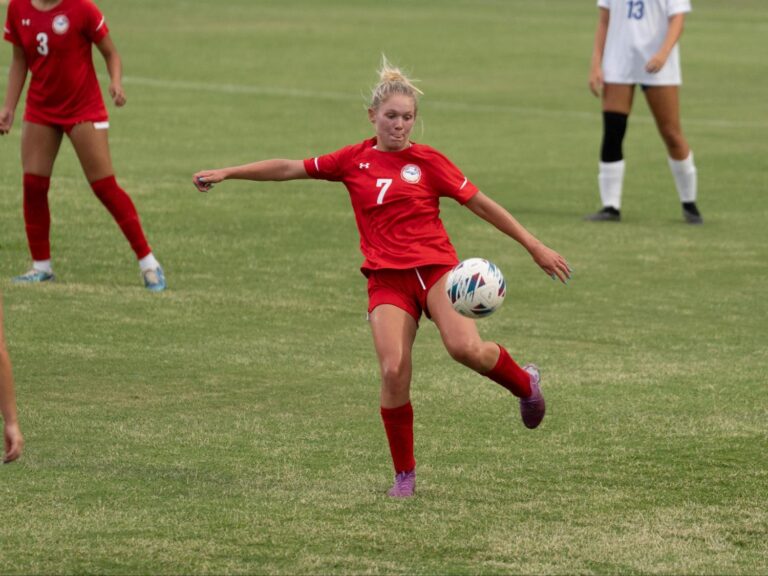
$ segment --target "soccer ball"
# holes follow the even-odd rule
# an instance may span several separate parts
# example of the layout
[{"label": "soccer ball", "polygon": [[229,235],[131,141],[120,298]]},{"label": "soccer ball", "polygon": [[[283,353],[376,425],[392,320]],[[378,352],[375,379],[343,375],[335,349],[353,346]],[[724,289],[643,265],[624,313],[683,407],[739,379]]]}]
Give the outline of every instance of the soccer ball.
[{"label": "soccer ball", "polygon": [[461,262],[452,269],[447,278],[446,287],[447,294],[455,310],[464,316],[475,319],[486,317],[490,315],[500,307],[504,300],[506,292],[506,284],[501,270],[488,260],[480,258],[470,258]]}]

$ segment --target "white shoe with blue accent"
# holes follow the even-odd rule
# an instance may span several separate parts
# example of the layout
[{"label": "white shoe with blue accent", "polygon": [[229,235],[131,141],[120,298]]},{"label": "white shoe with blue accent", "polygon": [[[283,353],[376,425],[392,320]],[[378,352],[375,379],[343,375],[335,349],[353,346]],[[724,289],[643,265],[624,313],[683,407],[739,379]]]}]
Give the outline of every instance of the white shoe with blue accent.
[{"label": "white shoe with blue accent", "polygon": [[142,275],[146,289],[152,292],[163,292],[166,288],[166,281],[162,267],[158,266],[157,268],[143,271]]},{"label": "white shoe with blue accent", "polygon": [[26,273],[12,278],[12,283],[38,283],[52,281],[56,278],[52,272],[41,271],[33,268],[26,272]]}]

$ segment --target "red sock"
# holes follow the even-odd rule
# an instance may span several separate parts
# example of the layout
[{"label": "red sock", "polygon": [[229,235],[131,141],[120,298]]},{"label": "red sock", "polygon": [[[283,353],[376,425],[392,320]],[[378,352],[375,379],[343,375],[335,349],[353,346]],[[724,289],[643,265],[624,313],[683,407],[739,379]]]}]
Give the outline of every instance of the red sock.
[{"label": "red sock", "polygon": [[500,354],[496,365],[488,372],[483,375],[487,377],[507,389],[516,396],[522,398],[526,398],[531,395],[530,375],[524,370],[514,361],[505,348],[497,344],[500,349]]},{"label": "red sock", "polygon": [[118,185],[113,175],[91,183],[91,187],[96,195],[112,215],[130,244],[138,260],[150,254],[151,250],[148,244],[139,220],[139,216],[131,199],[125,191]]},{"label": "red sock", "polygon": [[48,201],[48,192],[50,184],[50,178],[26,173],[23,176],[23,204],[25,225],[29,248],[33,261],[50,260],[50,215]]},{"label": "red sock", "polygon": [[381,408],[380,410],[388,440],[395,471],[397,473],[414,470],[416,463],[414,457],[413,418],[412,404],[409,402],[402,406],[394,408]]}]

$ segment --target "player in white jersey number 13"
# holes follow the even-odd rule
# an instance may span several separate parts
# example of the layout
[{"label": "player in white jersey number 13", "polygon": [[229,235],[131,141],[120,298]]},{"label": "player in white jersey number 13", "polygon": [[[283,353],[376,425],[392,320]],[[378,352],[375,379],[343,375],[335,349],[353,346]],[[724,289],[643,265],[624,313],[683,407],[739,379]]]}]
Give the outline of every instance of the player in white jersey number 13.
[{"label": "player in white jersey number 13", "polygon": [[690,224],[702,224],[703,220],[697,206],[697,174],[691,150],[681,128],[679,109],[679,87],[682,83],[678,43],[683,29],[685,14],[691,11],[690,0],[598,0],[599,16],[594,44],[589,81],[591,92],[602,99],[603,121],[603,136],[600,157],[598,182],[603,208],[596,213],[586,216],[587,221],[618,222],[621,218],[621,200],[625,168],[622,144],[633,102],[636,84],[640,84],[668,152],[668,163],[672,172],[681,204],[684,220]]}]

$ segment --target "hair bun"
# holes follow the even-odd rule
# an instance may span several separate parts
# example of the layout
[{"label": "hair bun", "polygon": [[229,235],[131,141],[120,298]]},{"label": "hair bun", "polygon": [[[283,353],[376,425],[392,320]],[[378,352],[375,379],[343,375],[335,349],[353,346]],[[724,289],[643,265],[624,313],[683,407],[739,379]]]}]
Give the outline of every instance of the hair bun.
[{"label": "hair bun", "polygon": [[382,56],[382,63],[379,71],[379,83],[372,89],[371,108],[376,109],[383,102],[393,94],[400,94],[408,96],[414,99],[414,103],[418,106],[418,98],[423,92],[415,86],[411,80],[397,67],[391,64],[383,53]]}]

